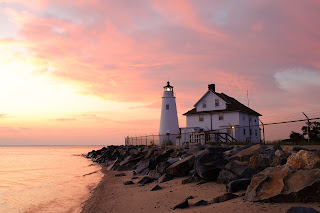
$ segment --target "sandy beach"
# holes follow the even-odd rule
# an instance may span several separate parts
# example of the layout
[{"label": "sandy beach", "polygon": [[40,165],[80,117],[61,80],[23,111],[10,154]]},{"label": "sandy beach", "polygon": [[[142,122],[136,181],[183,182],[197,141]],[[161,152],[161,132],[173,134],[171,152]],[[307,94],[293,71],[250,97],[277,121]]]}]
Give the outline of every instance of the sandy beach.
[{"label": "sandy beach", "polygon": [[[226,193],[225,185],[210,182],[199,185],[195,183],[185,184],[180,183],[185,178],[176,178],[168,182],[158,184],[164,189],[156,191],[149,191],[157,182],[155,181],[142,187],[136,184],[140,179],[132,180],[135,184],[131,185],[123,185],[123,182],[130,180],[132,176],[130,171],[125,172],[127,176],[115,177],[115,174],[121,173],[118,171],[108,171],[105,167],[101,169],[105,176],[93,191],[89,200],[84,203],[82,213],[118,213],[127,212],[136,213],[165,212],[223,212],[227,213],[232,212],[243,213],[252,212],[274,212],[283,213],[292,206],[312,207],[320,212],[320,203],[270,203],[250,202],[244,201],[242,196],[222,203],[212,204],[205,206],[192,206],[193,204],[202,199],[210,202],[214,198]],[[183,201],[190,196],[196,197],[189,200],[190,207],[186,209],[179,209],[173,210],[174,206]],[[245,193],[243,191],[236,194]]]}]

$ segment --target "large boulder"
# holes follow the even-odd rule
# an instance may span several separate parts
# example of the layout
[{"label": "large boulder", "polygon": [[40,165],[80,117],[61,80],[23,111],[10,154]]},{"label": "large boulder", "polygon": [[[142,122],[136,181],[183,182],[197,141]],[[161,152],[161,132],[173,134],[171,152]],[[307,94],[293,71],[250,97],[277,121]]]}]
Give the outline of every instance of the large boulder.
[{"label": "large boulder", "polygon": [[269,167],[253,177],[250,184],[247,189],[245,200],[252,201],[281,202],[318,202],[320,199],[320,169],[304,170],[296,170],[289,166],[286,165],[278,167]]},{"label": "large boulder", "polygon": [[228,150],[224,152],[223,153],[223,159],[230,159],[228,158],[234,155],[235,155],[241,151],[250,147],[251,146],[253,145],[247,145],[245,146],[241,146],[241,147],[239,146],[234,148],[230,150]]},{"label": "large boulder", "polygon": [[150,170],[148,174],[148,175],[150,178],[158,180],[161,176],[161,175],[158,171],[154,170]]},{"label": "large boulder", "polygon": [[234,193],[242,190],[246,190],[249,185],[250,185],[251,179],[245,178],[241,178],[243,179],[238,179],[230,182],[226,187],[227,192]]},{"label": "large boulder", "polygon": [[111,165],[108,166],[107,170],[112,171],[110,170],[114,170],[119,166],[119,162],[118,158],[115,160],[114,161]]},{"label": "large boulder", "polygon": [[252,168],[250,168],[247,166],[241,164],[234,161],[232,161],[227,164],[226,163],[225,169],[230,171],[234,173],[234,174],[238,176],[238,178],[250,178],[252,176],[253,172]]},{"label": "large boulder", "polygon": [[161,162],[156,166],[156,170],[161,174],[164,174],[166,170],[171,164],[169,162],[165,161],[162,162]]},{"label": "large boulder", "polygon": [[265,152],[268,149],[264,146],[262,146],[259,144],[251,146],[250,147],[241,151],[236,154],[229,157],[229,160],[234,161],[234,160],[245,161],[249,161],[249,160],[253,155],[257,155]]},{"label": "large boulder", "polygon": [[220,183],[227,184],[232,181],[237,179],[238,177],[237,175],[230,171],[225,169],[221,170],[217,179],[218,182]]},{"label": "large boulder", "polygon": [[137,163],[135,171],[139,174],[141,175],[145,175],[148,174],[149,171],[155,169],[155,165],[156,167],[154,160],[150,159],[146,159],[142,160]]},{"label": "large boulder", "polygon": [[205,180],[208,181],[213,181],[217,180],[218,176],[221,171],[225,166],[227,162],[228,161],[224,160],[221,159],[213,162],[201,163],[201,161],[196,161],[195,166],[195,170],[199,176],[200,177]]},{"label": "large boulder", "polygon": [[293,153],[287,160],[286,166],[287,165],[288,165],[296,169],[309,169],[320,168],[320,155],[317,154],[313,152],[304,150],[301,150],[297,153]]},{"label": "large boulder", "polygon": [[193,168],[195,159],[195,158],[193,155],[178,161],[171,165],[166,169],[166,173],[175,176],[180,176],[180,177],[188,175],[189,171]]},{"label": "large boulder", "polygon": [[225,151],[229,149],[230,148],[218,146],[213,146],[205,149],[201,151],[196,155],[194,168],[198,175],[203,179],[207,181],[213,181],[217,179],[221,170],[223,169],[225,165],[228,161],[222,159],[222,156]]},{"label": "large boulder", "polygon": [[265,154],[257,154],[259,155],[254,155],[250,157],[248,166],[254,170],[255,172],[259,172],[268,167],[269,167],[272,162],[273,158],[269,155]]}]

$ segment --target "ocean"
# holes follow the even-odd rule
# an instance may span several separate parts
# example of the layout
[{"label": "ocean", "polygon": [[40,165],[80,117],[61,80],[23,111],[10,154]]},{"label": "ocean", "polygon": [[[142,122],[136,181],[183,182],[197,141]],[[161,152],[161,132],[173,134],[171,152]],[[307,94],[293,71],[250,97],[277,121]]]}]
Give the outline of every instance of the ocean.
[{"label": "ocean", "polygon": [[23,212],[30,213],[44,212],[48,213],[67,212],[80,212],[83,204],[89,197],[90,193],[99,182],[103,175],[100,171],[100,166],[81,156],[94,149],[100,149],[102,146],[35,146],[21,147],[0,147],[0,213],[8,213]]}]

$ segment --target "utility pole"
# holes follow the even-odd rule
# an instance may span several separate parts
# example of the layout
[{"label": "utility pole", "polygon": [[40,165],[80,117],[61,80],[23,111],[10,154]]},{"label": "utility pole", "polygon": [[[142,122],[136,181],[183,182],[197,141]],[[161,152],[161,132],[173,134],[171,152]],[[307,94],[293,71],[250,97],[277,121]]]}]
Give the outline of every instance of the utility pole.
[{"label": "utility pole", "polygon": [[259,120],[261,123],[263,127],[263,143],[266,144],[265,139],[265,135],[264,124],[259,118]]},{"label": "utility pole", "polygon": [[307,119],[307,125],[308,123],[307,129],[308,139],[308,143],[310,143],[310,122],[308,121],[310,121],[307,115],[303,112],[302,112]]}]

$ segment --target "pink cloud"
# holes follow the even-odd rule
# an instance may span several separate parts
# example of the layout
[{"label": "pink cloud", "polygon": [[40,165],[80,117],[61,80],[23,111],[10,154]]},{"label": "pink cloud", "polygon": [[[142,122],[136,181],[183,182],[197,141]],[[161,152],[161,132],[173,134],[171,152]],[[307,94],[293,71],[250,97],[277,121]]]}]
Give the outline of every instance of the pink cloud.
[{"label": "pink cloud", "polygon": [[[305,107],[314,108],[319,106],[318,85],[309,85],[306,80],[299,89],[286,90],[280,87],[274,76],[281,70],[289,70],[299,67],[319,72],[320,66],[319,59],[320,49],[318,24],[320,3],[314,0],[302,4],[298,1],[279,1],[275,2],[246,0],[241,2],[229,1],[139,1],[134,3],[130,1],[95,1],[71,2],[59,1],[35,1],[28,7],[24,1],[14,1],[15,4],[21,4],[28,8],[22,11],[8,5],[7,14],[19,28],[19,37],[27,46],[31,54],[53,64],[56,70],[48,75],[47,71],[42,74],[79,84],[82,89],[79,93],[98,96],[105,99],[126,102],[136,102],[140,104],[136,109],[155,109],[160,106],[162,88],[168,79],[173,83],[177,98],[178,110],[180,114],[190,109],[207,89],[207,84],[215,83],[218,92],[223,92],[246,104],[246,91],[249,90],[250,106],[263,115],[269,114],[270,111],[282,113],[289,110],[300,111]],[[151,125],[154,129],[158,129],[156,121],[137,120],[141,125]],[[105,119],[98,116],[84,116],[78,119]],[[125,124],[136,131],[139,129],[132,124]],[[116,124],[112,119],[106,122]]]}]

